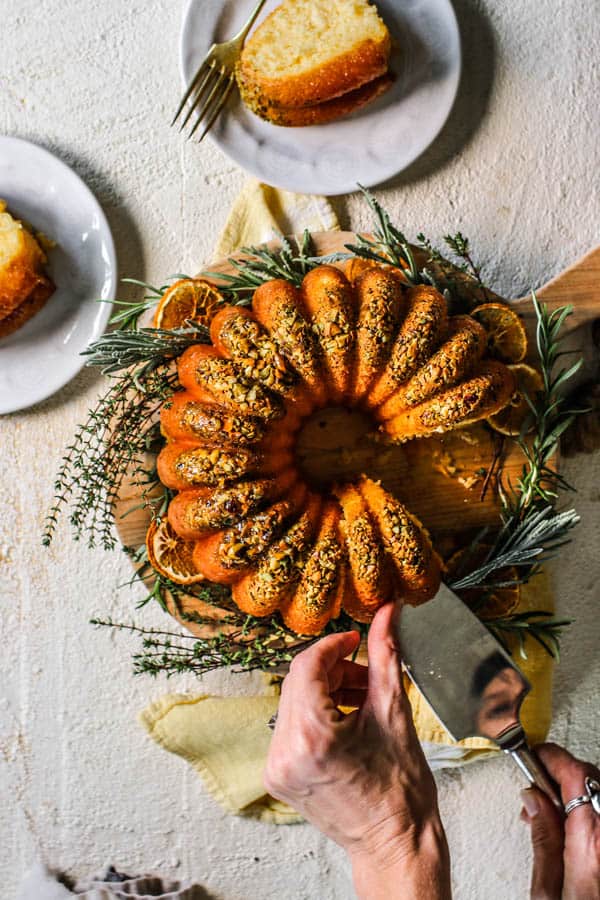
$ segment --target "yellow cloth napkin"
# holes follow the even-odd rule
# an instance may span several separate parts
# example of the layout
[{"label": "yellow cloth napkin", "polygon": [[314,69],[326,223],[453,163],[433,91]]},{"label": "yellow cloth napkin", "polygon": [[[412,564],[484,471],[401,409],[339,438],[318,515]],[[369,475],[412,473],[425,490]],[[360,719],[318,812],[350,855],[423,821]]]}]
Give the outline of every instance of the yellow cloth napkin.
[{"label": "yellow cloth napkin", "polygon": [[204,781],[205,786],[217,802],[228,812],[278,824],[291,824],[301,821],[301,817],[287,805],[266,794],[262,781],[262,776],[271,736],[267,723],[276,711],[278,704],[278,692],[269,695],[227,698],[202,695],[191,697],[180,694],[172,694],[162,697],[141,713],[140,719],[153,739],[166,750],[182,757],[189,762]]},{"label": "yellow cloth napkin", "polygon": [[306,229],[312,232],[320,232],[340,229],[338,220],[329,202],[323,197],[315,195],[304,195],[282,190],[262,183],[255,179],[251,179],[245,185],[233,206],[215,249],[214,257],[218,260],[225,258],[240,247],[266,242],[281,235],[299,234]]},{"label": "yellow cloth napkin", "polygon": [[[226,698],[203,695],[191,697],[179,694],[165,695],[143,712],[139,717],[153,739],[165,749],[186,759],[200,775],[208,791],[228,812],[279,824],[288,824],[301,821],[301,817],[287,806],[266,794],[261,780],[270,740],[270,732],[266,724],[277,708],[278,700],[275,688],[271,686],[263,696]],[[322,197],[299,195],[273,188],[252,180],[246,184],[233,207],[215,253],[216,259],[225,257],[239,247],[268,240],[280,234],[300,233],[306,227],[313,232],[340,228],[330,204]],[[432,769],[461,765],[498,752],[489,741],[474,737],[458,743],[451,740],[418,692],[409,682],[407,687],[419,736]],[[551,709],[552,660],[535,641],[528,640],[527,659],[516,659],[534,687],[523,707],[523,722],[531,743],[543,740],[550,726]],[[522,588],[519,610],[553,609],[552,595],[546,576],[542,573]]]}]

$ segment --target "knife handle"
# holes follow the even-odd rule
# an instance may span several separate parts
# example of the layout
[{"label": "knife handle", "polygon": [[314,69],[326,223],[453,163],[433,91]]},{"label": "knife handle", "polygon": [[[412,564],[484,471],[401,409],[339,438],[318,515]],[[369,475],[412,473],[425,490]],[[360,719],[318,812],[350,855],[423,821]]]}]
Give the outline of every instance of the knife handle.
[{"label": "knife handle", "polygon": [[505,752],[509,754],[524,774],[530,783],[546,794],[560,812],[564,815],[564,807],[560,795],[559,788],[547,772],[538,756],[528,745],[524,733],[522,733],[522,740],[514,746],[504,748]]}]

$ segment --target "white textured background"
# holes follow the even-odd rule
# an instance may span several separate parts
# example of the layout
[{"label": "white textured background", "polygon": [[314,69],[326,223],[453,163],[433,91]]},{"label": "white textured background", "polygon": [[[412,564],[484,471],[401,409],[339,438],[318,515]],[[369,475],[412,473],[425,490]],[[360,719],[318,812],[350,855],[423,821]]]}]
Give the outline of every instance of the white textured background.
[{"label": "white textured background", "polygon": [[[199,879],[224,900],[340,900],[353,897],[343,854],[309,827],[274,828],[227,817],[207,797],[185,763],[150,744],[135,720],[136,713],[168,684],[132,678],[129,655],[134,645],[125,635],[94,631],[86,622],[94,613],[127,620],[140,591],[116,588],[130,574],[126,559],[72,544],[65,525],[50,551],[39,546],[43,519],[52,495],[52,476],[74,428],[98,393],[100,381],[88,370],[43,405],[0,420],[0,580],[2,628],[0,691],[0,879],[8,899],[35,855],[76,875],[110,862],[129,871],[154,868]],[[598,98],[600,94],[600,19],[596,0],[517,0],[457,1],[467,60],[459,101],[436,146],[379,194],[410,235],[422,229],[435,238],[458,227],[470,235],[491,285],[513,297],[553,275],[600,241]],[[180,94],[176,49],[182,4],[166,0],[93,3],[76,0],[3,0],[0,81],[0,132],[35,140],[61,156],[87,181],[104,206],[116,239],[121,274],[156,281],[174,271],[193,271],[210,257],[211,246],[246,175],[214,148],[185,145],[166,125]],[[500,760],[439,777],[441,803],[451,845],[456,898],[523,898],[527,893],[529,854],[526,828],[518,822],[520,777],[508,761]],[[569,462],[565,474],[577,484],[583,524],[555,573],[560,610],[575,616],[557,675],[554,737],[586,757],[598,760],[598,638],[600,457]],[[364,207],[355,196],[334,201],[345,227],[367,225]],[[202,687],[230,693],[251,687],[250,680],[217,674]],[[136,618],[150,625],[164,621],[157,611],[146,610]],[[197,689],[191,678],[170,681],[168,689]]]}]

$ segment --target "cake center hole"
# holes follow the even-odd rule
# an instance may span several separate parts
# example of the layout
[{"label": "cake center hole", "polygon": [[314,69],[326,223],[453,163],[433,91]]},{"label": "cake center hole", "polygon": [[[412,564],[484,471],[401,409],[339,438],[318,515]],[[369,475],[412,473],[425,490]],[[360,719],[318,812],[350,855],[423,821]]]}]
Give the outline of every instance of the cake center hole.
[{"label": "cake center hole", "polygon": [[356,480],[363,473],[376,480],[386,480],[386,474],[393,470],[398,479],[402,478],[406,468],[405,454],[401,446],[388,444],[377,439],[377,425],[369,415],[360,411],[336,406],[325,408],[314,413],[304,422],[298,434],[296,445],[296,457],[298,466],[309,484],[316,489],[329,488],[332,484]]}]

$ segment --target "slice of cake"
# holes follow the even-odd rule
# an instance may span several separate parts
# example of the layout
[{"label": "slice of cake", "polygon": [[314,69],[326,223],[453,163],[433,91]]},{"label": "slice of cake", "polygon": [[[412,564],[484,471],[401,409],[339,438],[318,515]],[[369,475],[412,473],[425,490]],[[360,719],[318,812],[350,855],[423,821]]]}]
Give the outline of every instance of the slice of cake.
[{"label": "slice of cake", "polygon": [[315,106],[356,90],[387,73],[391,44],[389,32],[373,5],[365,0],[284,0],[256,30],[245,45],[237,69],[238,81],[245,102],[255,111],[278,107],[289,109]]},{"label": "slice of cake", "polygon": [[242,99],[251,110],[260,117],[276,125],[294,127],[324,124],[344,117],[354,112],[373,101],[387,91],[393,83],[393,78],[389,72],[379,77],[354,90],[328,101],[304,107],[284,107],[267,104],[259,105],[255,94],[247,96],[244,85],[240,83],[240,91]]},{"label": "slice of cake", "polygon": [[43,268],[47,262],[47,257],[38,241],[22,222],[12,217],[6,210],[6,204],[0,200],[0,337],[4,337],[19,328],[41,308],[54,291],[54,286]]}]

